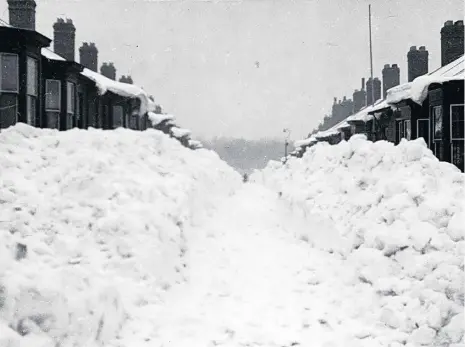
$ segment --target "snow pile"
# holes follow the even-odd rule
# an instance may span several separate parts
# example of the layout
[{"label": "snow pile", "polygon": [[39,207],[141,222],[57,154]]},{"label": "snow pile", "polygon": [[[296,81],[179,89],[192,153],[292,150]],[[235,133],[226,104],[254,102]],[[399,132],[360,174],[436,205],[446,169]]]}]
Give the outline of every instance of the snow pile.
[{"label": "snow pile", "polygon": [[218,200],[231,193],[241,182],[241,178],[212,152],[204,150],[192,151],[182,146],[175,140],[153,129],[142,132],[121,129],[111,131],[74,129],[66,132],[38,129],[19,124],[0,133],[0,229],[0,346],[18,347],[79,346],[106,346],[119,337],[131,335],[134,341],[146,339],[144,326],[138,323],[145,312],[153,309],[167,290],[176,283],[182,282],[185,263],[184,255],[189,249],[184,231],[190,225],[196,225],[214,209]]},{"label": "snow pile", "polygon": [[373,143],[361,135],[357,135],[335,146],[324,143],[311,147],[301,159],[290,158],[285,165],[271,162],[265,170],[253,174],[250,180],[261,182],[276,191],[292,209],[313,219],[317,217],[337,228],[337,232],[330,235],[318,230],[308,230],[308,234],[300,236],[314,246],[346,259],[347,273],[351,275],[347,286],[370,288],[373,296],[353,297],[361,305],[369,299],[371,309],[358,309],[352,314],[368,324],[360,339],[372,339],[372,346],[451,346],[464,342],[464,218],[464,175],[451,164],[438,161],[421,139],[409,142],[403,141],[397,146],[384,141]]},{"label": "snow pile", "polygon": [[171,127],[171,132],[173,136],[179,139],[190,135],[191,133],[191,131],[187,129],[177,127],[173,127],[172,129]]}]

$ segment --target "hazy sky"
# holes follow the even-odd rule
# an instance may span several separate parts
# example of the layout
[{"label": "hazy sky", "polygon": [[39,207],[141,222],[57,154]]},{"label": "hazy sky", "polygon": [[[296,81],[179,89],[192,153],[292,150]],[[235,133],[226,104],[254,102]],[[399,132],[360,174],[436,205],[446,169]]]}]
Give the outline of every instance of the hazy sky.
[{"label": "hazy sky", "polygon": [[[175,114],[180,125],[191,129],[195,134],[205,136],[229,136],[250,138],[283,137],[282,129],[288,126],[292,131],[292,138],[300,138],[309,133],[330,110],[333,97],[351,96],[354,89],[360,87],[360,77],[369,75],[368,27],[368,0],[266,0],[220,1],[78,0],[37,0],[37,30],[52,38],[53,32],[52,26],[58,16],[72,18],[77,28],[77,50],[83,41],[95,41],[99,50],[99,65],[105,61],[114,61],[118,75],[131,73],[135,82],[151,93],[167,112]],[[440,28],[447,19],[463,19],[463,0],[371,0],[373,14],[374,64],[375,76],[381,77],[381,69],[385,63],[399,63],[401,71],[401,82],[406,81],[406,54],[410,46],[426,45],[430,53],[430,71],[440,65]],[[8,21],[7,0],[0,0],[0,17]]]}]

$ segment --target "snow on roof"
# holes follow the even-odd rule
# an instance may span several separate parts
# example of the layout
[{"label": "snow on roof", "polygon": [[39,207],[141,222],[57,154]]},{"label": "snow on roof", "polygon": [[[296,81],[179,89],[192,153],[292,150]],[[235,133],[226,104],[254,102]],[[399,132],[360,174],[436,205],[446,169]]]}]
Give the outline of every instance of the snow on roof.
[{"label": "snow on roof", "polygon": [[312,137],[306,139],[298,140],[294,142],[294,145],[296,148],[301,147],[307,146],[313,143],[318,141],[312,136]]},{"label": "snow on roof", "polygon": [[153,112],[148,112],[148,116],[154,127],[164,121],[169,120],[173,120],[176,118],[172,115],[166,114],[157,114]]},{"label": "snow on roof", "polygon": [[140,110],[139,111],[139,115],[144,115],[149,109],[149,101],[151,102],[147,93],[141,88],[136,85],[118,82],[108,78],[98,73],[86,68],[85,67],[81,74],[86,77],[95,82],[96,85],[101,95],[105,94],[108,91],[121,96],[131,98],[138,98],[141,102]]},{"label": "snow on roof", "polygon": [[203,148],[203,146],[201,142],[196,140],[189,140],[189,145],[196,148]]},{"label": "snow on roof", "polygon": [[442,83],[453,80],[463,80],[465,76],[464,69],[464,55],[454,61],[424,76],[417,77],[414,81],[394,87],[388,90],[386,99],[389,104],[394,104],[404,100],[410,99],[418,104],[422,104],[425,99],[426,99],[429,85],[435,83]]},{"label": "snow on roof", "polygon": [[190,130],[176,127],[172,127],[174,128],[171,128],[171,132],[175,138],[181,138],[187,136],[191,134],[191,132]]},{"label": "snow on roof", "polygon": [[50,60],[63,61],[67,60],[51,50],[47,48],[42,48],[41,51],[42,56]]},{"label": "snow on roof", "polygon": [[373,115],[369,114],[371,112],[385,108],[389,106],[386,100],[380,99],[378,99],[375,103],[374,105],[370,105],[363,108],[360,111],[353,115],[349,116],[346,120],[347,122],[356,121],[360,121],[367,122],[373,119]]}]

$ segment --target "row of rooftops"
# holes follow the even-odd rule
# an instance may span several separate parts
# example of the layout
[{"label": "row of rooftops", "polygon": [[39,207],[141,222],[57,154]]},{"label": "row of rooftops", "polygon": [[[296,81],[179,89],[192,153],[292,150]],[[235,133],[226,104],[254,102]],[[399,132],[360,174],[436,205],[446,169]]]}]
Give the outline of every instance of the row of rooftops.
[{"label": "row of rooftops", "polygon": [[350,127],[350,123],[359,121],[366,122],[372,120],[376,112],[391,107],[393,108],[399,102],[410,99],[415,102],[421,105],[426,98],[429,85],[436,83],[443,83],[448,81],[465,79],[465,59],[463,55],[461,57],[450,63],[426,75],[418,77],[413,81],[399,85],[388,90],[386,99],[379,99],[372,105],[366,106],[356,113],[351,115],[344,120],[327,130],[318,132],[305,139],[296,141],[294,144],[297,149],[308,146],[326,138],[336,135],[344,128]]}]

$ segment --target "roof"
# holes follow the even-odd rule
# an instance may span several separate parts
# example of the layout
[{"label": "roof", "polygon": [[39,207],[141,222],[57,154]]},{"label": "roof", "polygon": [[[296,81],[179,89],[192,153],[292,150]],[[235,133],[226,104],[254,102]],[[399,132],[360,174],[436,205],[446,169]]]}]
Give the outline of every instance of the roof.
[{"label": "roof", "polygon": [[385,108],[389,107],[387,101],[382,99],[378,99],[375,103],[374,105],[370,105],[363,108],[360,111],[353,115],[349,116],[346,120],[347,122],[351,122],[360,121],[367,122],[373,119],[373,115],[372,115],[368,113],[372,112]]},{"label": "roof", "polygon": [[164,121],[169,120],[174,120],[174,116],[173,115],[165,114],[157,114],[153,112],[148,112],[148,116],[150,121],[151,121],[153,126],[155,126],[159,124]]},{"label": "roof", "polygon": [[317,141],[313,136],[311,137],[306,139],[300,140],[298,140],[294,142],[294,147],[302,147],[310,145],[312,143],[317,142]]},{"label": "roof", "polygon": [[464,80],[465,75],[464,56],[462,55],[461,57],[450,63],[426,75],[418,77],[413,81],[392,88],[388,90],[386,99],[389,104],[396,104],[403,100],[411,99],[413,101],[421,105],[425,99],[426,99],[429,85],[436,83],[442,83],[454,80]]},{"label": "roof", "polygon": [[172,127],[174,128],[171,128],[171,132],[173,136],[177,138],[181,138],[187,136],[191,134],[191,132],[190,130],[176,127]]},{"label": "roof", "polygon": [[86,68],[85,67],[81,74],[94,82],[99,90],[99,93],[102,95],[109,91],[113,93],[124,97],[133,98],[138,98],[141,103],[139,111],[139,115],[143,115],[149,111],[149,106],[154,103],[149,99],[149,95],[141,88],[136,85],[118,82],[108,78],[98,73]]}]

